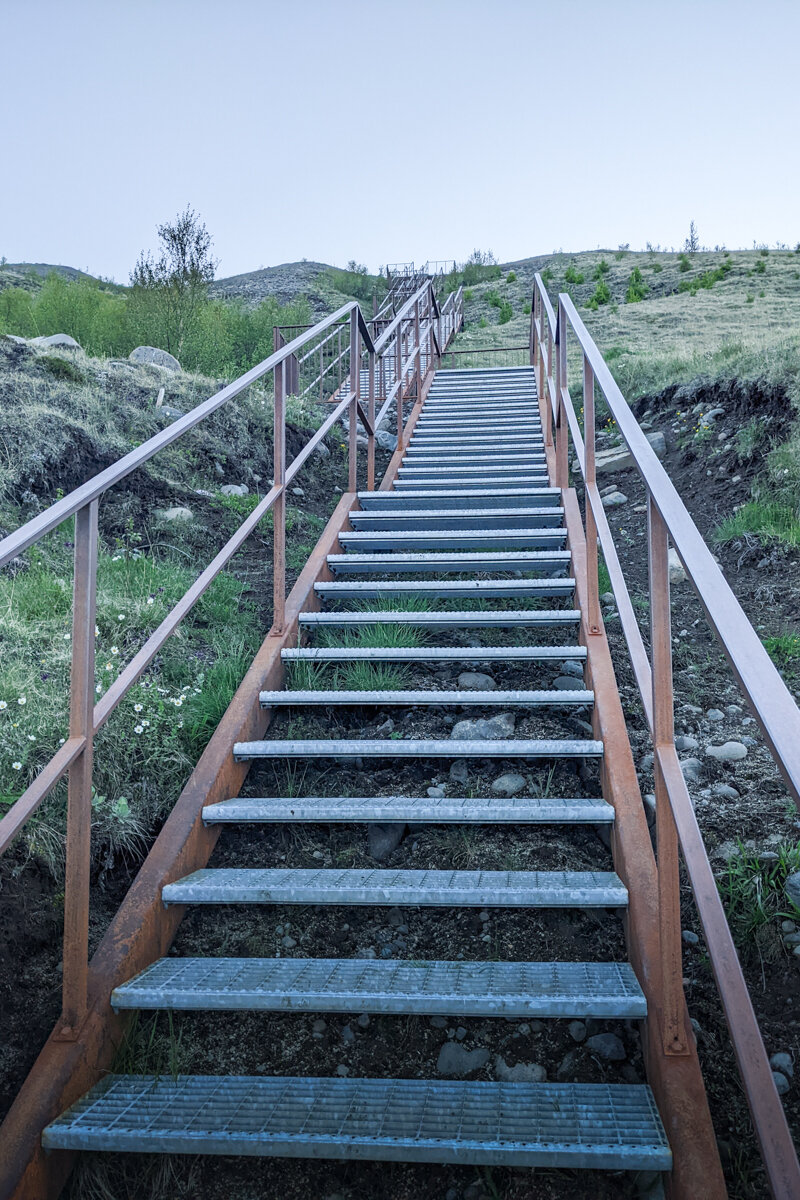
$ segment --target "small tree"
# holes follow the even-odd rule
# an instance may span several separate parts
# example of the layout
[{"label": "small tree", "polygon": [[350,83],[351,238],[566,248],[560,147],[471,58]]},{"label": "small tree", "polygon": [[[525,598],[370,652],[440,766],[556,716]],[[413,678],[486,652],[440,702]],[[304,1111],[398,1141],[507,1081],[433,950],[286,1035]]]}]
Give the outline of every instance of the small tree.
[{"label": "small tree", "polygon": [[197,213],[188,206],[175,220],[158,226],[160,249],[156,258],[149,252],[142,252],[130,277],[132,290],[130,309],[133,323],[147,331],[148,336],[161,342],[160,348],[179,355],[191,327],[207,297],[218,261],[211,254],[212,238]]},{"label": "small tree", "polygon": [[685,252],[692,253],[699,251],[700,247],[699,236],[695,222],[691,220],[689,234],[685,241]]}]

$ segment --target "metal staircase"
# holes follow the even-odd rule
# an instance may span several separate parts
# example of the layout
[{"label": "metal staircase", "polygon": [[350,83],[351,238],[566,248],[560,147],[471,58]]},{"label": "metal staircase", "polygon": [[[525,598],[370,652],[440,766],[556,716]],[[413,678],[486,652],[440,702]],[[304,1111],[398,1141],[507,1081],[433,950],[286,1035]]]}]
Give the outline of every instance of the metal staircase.
[{"label": "metal staircase", "polygon": [[[314,587],[323,611],[301,612],[298,625],[309,643],[282,651],[284,667],[323,670],[359,660],[404,664],[423,681],[410,690],[264,690],[260,703],[273,714],[267,736],[233,745],[235,760],[517,761],[522,765],[566,758],[584,764],[580,796],[459,794],[454,782],[440,795],[237,797],[206,805],[202,816],[207,826],[298,822],[506,824],[613,827],[616,812],[602,797],[597,774],[605,755],[599,737],[551,736],[551,727],[576,713],[588,717],[603,697],[575,675],[574,686],[470,691],[439,686],[432,668],[452,664],[539,669],[586,666],[586,647],[574,643],[580,619],[560,489],[550,485],[533,369],[437,372],[391,490],[362,492],[338,550],[326,556],[331,577]],[[669,1171],[673,1159],[650,1087],[642,1084],[523,1083],[482,1080],[110,1075],[46,1127],[44,1148],[342,1158],[446,1163]],[[642,1020],[649,1006],[628,962],[533,962],[163,957],[113,991],[115,1009],[372,1013],[501,1018]],[[162,887],[164,905],[267,904],[609,909],[624,918],[630,895],[597,839],[597,871],[552,871],[413,869],[201,868]],[[546,736],[459,737],[455,728],[436,737],[288,738],[281,736],[281,712],[342,709],[357,727],[360,709],[458,714],[458,720],[511,712],[527,719],[547,716]],[[425,644],[406,648],[314,644],[314,636],[399,625],[425,631]],[[421,609],[409,611],[399,602],[414,597]],[[399,608],[368,608],[388,600]]]}]

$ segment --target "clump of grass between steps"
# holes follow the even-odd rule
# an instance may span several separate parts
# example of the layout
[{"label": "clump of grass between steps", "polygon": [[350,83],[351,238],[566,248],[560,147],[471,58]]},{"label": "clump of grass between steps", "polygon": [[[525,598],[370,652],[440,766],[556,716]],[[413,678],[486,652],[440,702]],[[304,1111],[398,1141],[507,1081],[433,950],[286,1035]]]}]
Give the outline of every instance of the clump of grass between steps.
[{"label": "clump of grass between steps", "polygon": [[428,631],[405,625],[369,625],[354,629],[320,628],[317,633],[318,645],[323,648],[410,648],[423,646],[428,639]]},{"label": "clump of grass between steps", "polygon": [[343,665],[335,664],[331,670],[320,664],[300,661],[290,664],[287,674],[287,686],[293,690],[339,691],[368,691],[399,690],[405,687],[408,681],[408,670],[388,664],[375,664],[367,662],[354,662]]}]

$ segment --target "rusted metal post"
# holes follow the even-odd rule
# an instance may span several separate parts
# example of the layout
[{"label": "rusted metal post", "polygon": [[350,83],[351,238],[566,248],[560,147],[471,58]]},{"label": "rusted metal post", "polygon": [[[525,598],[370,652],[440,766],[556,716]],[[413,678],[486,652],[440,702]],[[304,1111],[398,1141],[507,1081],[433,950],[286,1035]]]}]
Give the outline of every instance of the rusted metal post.
[{"label": "rusted metal post", "polygon": [[85,738],[85,746],[70,767],[68,785],[62,993],[62,1027],[59,1035],[68,1041],[76,1038],[87,1011],[87,994],[93,755],[93,710],[95,690],[95,628],[99,501],[94,500],[75,514],[75,534],[69,738]]},{"label": "rusted metal post", "polygon": [[586,489],[585,510],[587,585],[588,602],[587,623],[590,635],[598,635],[600,631],[600,617],[597,528],[593,509],[588,496],[588,489],[596,485],[594,373],[585,353],[583,359],[585,480]]},{"label": "rusted metal post", "polygon": [[320,346],[319,387],[319,400],[321,404],[324,399],[324,358],[323,356],[324,342],[321,342]]},{"label": "rusted metal post", "polygon": [[414,303],[414,342],[416,351],[415,390],[415,399],[418,400],[421,395],[422,363],[422,347],[420,341],[420,323],[419,300]]},{"label": "rusted metal post", "polygon": [[397,431],[398,449],[401,449],[403,444],[403,386],[402,381],[403,377],[402,364],[402,318],[398,323],[396,343],[396,360],[397,382],[396,404],[397,406]]},{"label": "rusted metal post", "polygon": [[556,486],[564,488],[569,486],[568,439],[569,430],[565,406],[562,396],[562,391],[567,388],[567,325],[560,299],[559,301],[559,313],[556,334],[555,390],[556,394]]},{"label": "rusted metal post", "polygon": [[367,483],[367,491],[373,491],[375,482],[375,352],[370,350],[368,356],[368,417],[370,428],[368,435]]},{"label": "rusted metal post", "polygon": [[348,490],[354,493],[357,489],[357,435],[358,410],[357,405],[360,398],[360,331],[358,323],[358,308],[352,308],[350,319],[350,381],[351,401],[349,407],[349,478]]},{"label": "rusted metal post", "polygon": [[553,370],[554,366],[553,359],[554,348],[553,329],[544,311],[544,307],[542,303],[542,325],[547,324],[547,361],[545,365],[543,360],[543,382],[547,414],[546,431],[545,436],[547,445],[553,446],[553,423],[556,415],[553,409],[550,383],[553,378]]},{"label": "rusted metal post", "polygon": [[[688,1039],[685,1024],[685,1003],[682,980],[682,966],[678,837],[668,789],[656,753],[654,767],[656,810],[657,856],[663,1007],[663,1044],[666,1055],[681,1055],[688,1053]],[[674,747],[673,687],[668,549],[669,542],[667,525],[650,495],[648,501],[648,538],[652,674],[653,746]]]},{"label": "rusted metal post", "polygon": [[273,620],[272,633],[277,635],[283,633],[285,617],[285,550],[286,506],[285,483],[286,476],[285,433],[285,359],[274,368],[274,410],[273,433],[274,484],[282,489],[273,506]]}]

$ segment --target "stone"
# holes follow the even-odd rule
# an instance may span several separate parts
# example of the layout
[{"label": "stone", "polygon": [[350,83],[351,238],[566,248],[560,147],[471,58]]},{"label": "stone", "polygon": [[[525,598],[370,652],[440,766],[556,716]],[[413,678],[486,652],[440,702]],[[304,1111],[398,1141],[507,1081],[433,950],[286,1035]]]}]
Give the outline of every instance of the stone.
[{"label": "stone", "polygon": [[687,579],[686,573],[681,562],[677,552],[674,548],[670,547],[668,551],[668,572],[670,584],[679,584],[683,582]]},{"label": "stone", "polygon": [[515,719],[513,714],[505,713],[489,718],[466,719],[458,722],[454,725],[450,735],[452,740],[479,740],[504,739],[513,737],[515,726]]},{"label": "stone", "polygon": [[573,1040],[578,1043],[582,1042],[586,1039],[587,1031],[586,1026],[583,1021],[573,1020],[568,1027],[568,1031]]},{"label": "stone", "polygon": [[605,509],[615,508],[623,505],[628,502],[628,497],[623,493],[616,490],[602,498],[602,504]]},{"label": "stone", "polygon": [[579,679],[583,679],[584,673],[583,665],[579,662],[574,660],[567,660],[558,665],[562,676],[572,676]]},{"label": "stone", "polygon": [[219,489],[221,494],[228,496],[244,496],[249,493],[249,489],[247,485],[241,484],[226,484]]},{"label": "stone", "polygon": [[384,430],[378,430],[375,435],[376,444],[381,448],[388,451],[393,452],[397,449],[397,436]]},{"label": "stone", "polygon": [[793,1078],[794,1070],[793,1060],[789,1054],[785,1052],[776,1052],[770,1057],[769,1061],[770,1065],[774,1071],[778,1071],[788,1078]]},{"label": "stone", "polygon": [[478,672],[469,671],[460,673],[457,680],[457,687],[463,690],[490,691],[496,689],[496,684],[494,680],[490,675]]},{"label": "stone", "polygon": [[287,935],[282,938],[282,944],[286,949],[290,949],[295,948],[297,944],[296,940],[289,935]]},{"label": "stone", "polygon": [[781,931],[785,934],[795,933],[797,929],[796,922],[786,919],[781,922]]},{"label": "stone", "polygon": [[789,1081],[783,1073],[774,1069],[772,1074],[776,1089],[780,1097],[787,1094],[790,1089],[790,1085]]},{"label": "stone", "polygon": [[466,785],[468,781],[468,767],[466,761],[462,760],[458,760],[451,765],[449,775],[450,780],[455,783]]},{"label": "stone", "polygon": [[703,769],[703,763],[696,758],[690,758],[681,761],[681,767],[684,777],[687,782],[698,782],[701,777]]},{"label": "stone", "polygon": [[395,721],[389,716],[376,730],[377,735],[382,738],[388,738],[395,729]]},{"label": "stone", "polygon": [[322,459],[328,459],[331,455],[331,451],[325,443],[321,441],[316,447],[314,452]]},{"label": "stone", "polygon": [[[597,450],[596,455],[596,472],[597,476],[614,473],[628,469],[634,466],[633,457],[625,445],[623,445],[604,450]],[[666,441],[663,432],[657,431],[646,435],[647,439],[658,458],[663,458],[666,452]]]},{"label": "stone", "polygon": [[610,606],[615,604],[615,596],[613,592],[607,592],[602,594],[600,598],[602,603],[605,605]]},{"label": "stone", "polygon": [[690,946],[695,946],[699,944],[699,936],[694,932],[690,930],[683,930],[681,935],[683,943]]},{"label": "stone", "polygon": [[611,1033],[601,1033],[588,1038],[586,1045],[592,1052],[605,1061],[623,1061],[626,1057],[625,1047],[619,1037]]},{"label": "stone", "polygon": [[488,922],[490,918],[490,914],[488,910],[484,909],[479,912],[479,920],[483,923]]},{"label": "stone", "polygon": [[796,908],[800,909],[800,872],[795,872],[787,876],[784,885],[784,890],[786,895],[789,900]]},{"label": "stone", "polygon": [[655,794],[648,793],[643,796],[643,799],[648,825],[654,825],[656,818],[656,799]]},{"label": "stone", "polygon": [[345,1077],[349,1075],[349,1070],[348,1066],[344,1064],[339,1064],[336,1069],[336,1074],[341,1077]]},{"label": "stone", "polygon": [[319,1018],[314,1021],[312,1025],[312,1034],[316,1037],[322,1037],[328,1027],[324,1019]]},{"label": "stone", "polygon": [[739,799],[739,792],[733,787],[723,782],[712,785],[711,791],[713,795],[729,799]]},{"label": "stone", "polygon": [[675,738],[675,746],[678,751],[684,751],[695,750],[699,748],[699,744],[696,739],[688,735],[680,735]]},{"label": "stone", "polygon": [[573,1079],[575,1075],[579,1056],[579,1052],[575,1049],[567,1052],[557,1069],[557,1079],[561,1081]]},{"label": "stone", "polygon": [[715,758],[721,762],[733,762],[743,760],[747,755],[747,747],[740,742],[734,741],[729,741],[720,746],[716,746],[710,745],[706,747],[706,754]]},{"label": "stone", "polygon": [[341,1033],[342,1040],[347,1044],[353,1044],[355,1041],[355,1035],[349,1024],[345,1025],[342,1030]]},{"label": "stone", "polygon": [[708,720],[712,722],[719,722],[724,720],[724,714],[721,710],[714,708],[707,710],[706,716]]},{"label": "stone", "polygon": [[499,795],[510,797],[515,795],[526,787],[526,779],[521,775],[514,772],[508,772],[503,774],[493,781],[491,788],[493,792]]},{"label": "stone", "polygon": [[148,346],[140,346],[131,351],[128,357],[131,362],[138,364],[148,364],[175,371],[181,371],[180,363],[173,355],[161,349]]},{"label": "stone", "polygon": [[81,349],[79,343],[69,335],[61,333],[45,336],[41,336],[30,339],[30,344],[36,346],[47,348],[76,349]]},{"label": "stone", "polygon": [[16,335],[7,333],[2,335],[4,339],[18,345],[22,345],[27,347],[27,340],[23,337]]},{"label": "stone", "polygon": [[537,1064],[518,1063],[513,1067],[509,1067],[502,1056],[497,1055],[495,1059],[495,1075],[501,1082],[536,1083],[544,1082],[547,1077],[545,1069]]},{"label": "stone", "polygon": [[433,1028],[440,1029],[445,1029],[447,1026],[447,1021],[445,1017],[437,1015],[431,1018],[430,1023]]},{"label": "stone", "polygon": [[576,678],[570,674],[566,676],[558,676],[553,682],[553,690],[560,690],[569,691],[582,690],[581,686],[576,682]]},{"label": "stone", "polygon": [[379,861],[385,860],[398,847],[404,836],[405,827],[403,823],[394,822],[390,823],[373,823],[368,826],[368,840],[369,852],[373,858]]},{"label": "stone", "polygon": [[444,798],[446,794],[445,786],[440,785],[439,786],[435,786],[427,788],[427,795],[429,798],[436,799]]},{"label": "stone", "polygon": [[442,1076],[454,1078],[462,1078],[486,1065],[490,1058],[489,1051],[483,1048],[469,1050],[459,1043],[448,1041],[441,1048],[437,1062],[437,1073]]},{"label": "stone", "polygon": [[158,518],[160,522],[168,524],[184,524],[193,521],[194,515],[190,508],[177,506],[158,512]]},{"label": "stone", "polygon": [[722,407],[715,407],[702,415],[704,422],[713,422],[719,417],[725,415],[726,410]]},{"label": "stone", "polygon": [[303,489],[299,487],[291,488],[291,493],[295,496],[301,498],[305,496],[305,493]]}]

